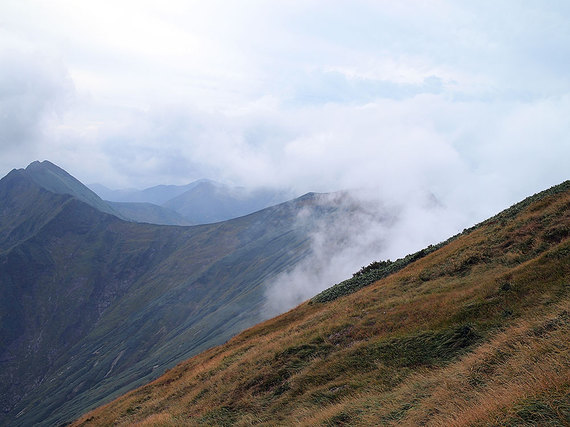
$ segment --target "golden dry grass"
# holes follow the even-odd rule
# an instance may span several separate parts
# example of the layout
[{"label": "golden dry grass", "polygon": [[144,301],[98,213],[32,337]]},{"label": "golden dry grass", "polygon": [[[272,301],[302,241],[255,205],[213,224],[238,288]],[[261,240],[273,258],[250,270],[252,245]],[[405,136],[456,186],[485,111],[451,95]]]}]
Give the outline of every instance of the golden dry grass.
[{"label": "golden dry grass", "polygon": [[564,425],[570,418],[570,241],[567,234],[570,223],[570,196],[568,192],[539,200],[508,220],[491,221],[395,274],[347,296],[325,304],[303,304],[289,312],[251,328],[221,346],[209,350],[173,368],[157,380],[81,417],[74,425],[344,425],[419,425],[450,426],[481,425]]}]

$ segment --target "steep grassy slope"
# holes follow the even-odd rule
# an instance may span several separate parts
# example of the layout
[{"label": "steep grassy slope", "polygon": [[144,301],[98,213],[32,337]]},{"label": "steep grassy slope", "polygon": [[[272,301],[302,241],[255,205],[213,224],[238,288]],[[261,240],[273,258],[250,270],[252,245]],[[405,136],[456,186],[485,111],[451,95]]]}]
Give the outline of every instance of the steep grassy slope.
[{"label": "steep grassy slope", "polygon": [[383,425],[566,425],[570,424],[570,195],[569,181],[516,206],[409,262],[377,282],[356,286],[322,302],[316,299],[242,333],[223,345],[209,350],[173,368],[162,377],[82,417],[74,425],[109,425],[139,423],[143,425]]},{"label": "steep grassy slope", "polygon": [[[72,419],[89,408],[154,378],[176,363],[214,345],[222,343],[238,332],[258,322],[260,308],[264,300],[264,281],[296,263],[309,252],[308,229],[299,226],[296,220],[299,209],[317,210],[321,218],[336,208],[320,206],[317,198],[309,196],[231,221],[204,226],[180,227],[130,223],[101,212],[71,195],[54,193],[41,186],[24,170],[15,170],[0,181],[0,402],[0,425],[56,424]],[[73,192],[82,193],[84,189],[77,185]]]}]

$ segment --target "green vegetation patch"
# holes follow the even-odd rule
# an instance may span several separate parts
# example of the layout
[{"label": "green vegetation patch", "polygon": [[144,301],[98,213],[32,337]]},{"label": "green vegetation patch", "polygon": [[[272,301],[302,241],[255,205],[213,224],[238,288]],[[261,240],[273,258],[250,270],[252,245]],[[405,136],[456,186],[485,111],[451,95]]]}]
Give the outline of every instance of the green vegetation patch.
[{"label": "green vegetation patch", "polygon": [[335,385],[326,387],[311,393],[310,398],[311,403],[318,405],[323,405],[330,404],[338,402],[341,398],[350,394],[354,390],[354,386],[346,384],[342,384],[340,385]]},{"label": "green vegetation patch", "polygon": [[345,411],[341,411],[333,416],[328,420],[325,423],[326,426],[336,426],[353,425],[353,421],[352,423],[353,418],[351,414]]},{"label": "green vegetation patch", "polygon": [[290,347],[276,354],[274,359],[290,363],[295,360],[306,361],[313,358],[327,355],[334,346],[321,339],[317,339],[310,343]]},{"label": "green vegetation patch", "polygon": [[510,426],[533,426],[537,425],[546,426],[564,426],[570,425],[570,397],[567,396],[553,399],[539,398],[535,398],[524,401],[515,407],[516,413],[504,424]]},{"label": "green vegetation patch", "polygon": [[199,419],[199,423],[204,425],[213,426],[234,426],[238,419],[238,412],[230,407],[225,406],[223,407],[217,408],[210,411],[203,416]]},{"label": "green vegetation patch", "polygon": [[324,357],[330,353],[335,347],[321,339],[316,339],[309,343],[296,346],[292,346],[280,352],[276,353],[272,361],[273,369],[268,373],[263,373],[251,380],[245,387],[255,389],[259,393],[263,393],[272,390],[275,396],[280,395],[291,389],[287,383],[288,379],[296,373],[300,371],[309,364],[311,360],[317,357]]},{"label": "green vegetation patch", "polygon": [[440,365],[464,353],[471,347],[482,339],[473,326],[466,324],[455,328],[451,328],[439,331],[427,331],[401,337],[397,337],[386,340],[358,349],[356,356],[363,361],[380,361],[388,366],[399,367],[414,367],[424,365]]},{"label": "green vegetation patch", "polygon": [[400,421],[402,419],[406,416],[409,410],[413,408],[413,405],[410,403],[404,403],[404,404],[399,407],[399,408],[394,410],[390,412],[386,415],[381,418],[382,423],[388,423]]},{"label": "green vegetation patch", "polygon": [[533,328],[532,333],[538,337],[542,337],[567,325],[570,323],[570,313],[564,309],[558,316],[553,319],[550,319],[542,324]]},{"label": "green vegetation patch", "polygon": [[312,298],[311,303],[323,303],[332,301],[342,296],[348,295],[355,292],[360,289],[399,271],[413,262],[424,257],[445,245],[451,241],[451,239],[436,245],[431,245],[426,248],[395,261],[376,261],[365,267],[353,274],[353,277],[337,284],[325,290]]}]

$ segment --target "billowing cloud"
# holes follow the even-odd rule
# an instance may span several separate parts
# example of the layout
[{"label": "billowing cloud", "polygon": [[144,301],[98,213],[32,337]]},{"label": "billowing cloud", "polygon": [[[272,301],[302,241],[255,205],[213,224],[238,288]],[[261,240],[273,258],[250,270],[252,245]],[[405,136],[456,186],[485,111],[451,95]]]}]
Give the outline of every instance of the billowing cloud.
[{"label": "billowing cloud", "polygon": [[[401,242],[382,246],[375,255],[396,257],[480,220],[527,195],[568,178],[570,95],[570,6],[566,2],[475,1],[328,1],[248,0],[237,2],[213,1],[55,1],[7,0],[0,5],[0,174],[38,159],[50,159],[87,183],[100,182],[112,188],[188,182],[202,176],[239,185],[287,187],[297,192],[366,189],[399,211],[399,220],[391,227],[403,234],[386,236],[387,230],[363,217],[357,222],[366,225],[350,233],[376,228],[378,241]],[[336,262],[350,270],[360,267],[368,246],[336,248],[355,262]],[[428,193],[438,200],[440,208],[425,209],[422,199]],[[406,242],[405,229],[413,227],[419,240]],[[315,257],[321,252],[315,236]]]},{"label": "billowing cloud", "polygon": [[[81,179],[109,184],[143,186],[166,180],[184,182],[200,174],[257,184],[268,183],[332,190],[347,182],[385,177],[365,174],[371,158],[384,158],[383,170],[396,169],[398,145],[423,154],[427,166],[442,169],[440,154],[453,151],[468,170],[500,175],[484,155],[489,144],[509,144],[500,130],[523,109],[548,104],[562,106],[569,87],[570,12],[564,3],[456,2],[328,1],[313,0],[304,2],[250,0],[236,4],[220,1],[202,2],[100,1],[70,2],[63,0],[45,3],[28,0],[2,2],[3,77],[1,93],[23,89],[6,74],[15,71],[28,90],[15,106],[3,96],[3,116],[14,125],[2,128],[4,144],[40,138],[45,150],[16,157],[28,161],[44,156],[72,170],[74,164],[97,160],[97,167],[77,168]],[[41,123],[63,91],[61,76],[71,79],[77,93],[73,104],[38,138]],[[563,123],[549,123],[548,135],[565,133]],[[548,146],[555,154],[565,146],[561,140]],[[16,161],[5,153],[4,172]],[[354,171],[344,158],[360,166]],[[12,117],[25,110],[27,116]]]},{"label": "billowing cloud", "polygon": [[469,219],[462,215],[456,210],[442,204],[430,193],[421,191],[406,194],[405,199],[395,197],[381,188],[320,195],[320,203],[327,207],[327,203],[338,209],[334,215],[326,217],[312,217],[306,212],[301,212],[298,217],[298,221],[303,224],[310,224],[312,231],[310,235],[311,253],[297,265],[267,282],[266,299],[260,315],[264,318],[268,318],[292,308],[323,290],[349,277],[355,272],[374,261],[390,259],[394,260],[432,244],[442,241],[461,230]]}]

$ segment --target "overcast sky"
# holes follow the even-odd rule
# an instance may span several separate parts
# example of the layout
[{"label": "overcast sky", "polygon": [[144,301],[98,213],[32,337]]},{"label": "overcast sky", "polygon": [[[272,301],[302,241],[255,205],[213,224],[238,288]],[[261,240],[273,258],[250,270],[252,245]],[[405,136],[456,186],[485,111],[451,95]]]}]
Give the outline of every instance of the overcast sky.
[{"label": "overcast sky", "polygon": [[204,177],[235,184],[292,187],[297,193],[374,186],[394,195],[425,189],[444,201],[470,210],[477,219],[526,196],[569,178],[570,160],[570,1],[556,1],[419,1],[243,0],[239,1],[1,0],[0,5],[0,174],[47,158],[86,183],[99,182],[112,188],[143,187],[163,183],[181,184]]}]

